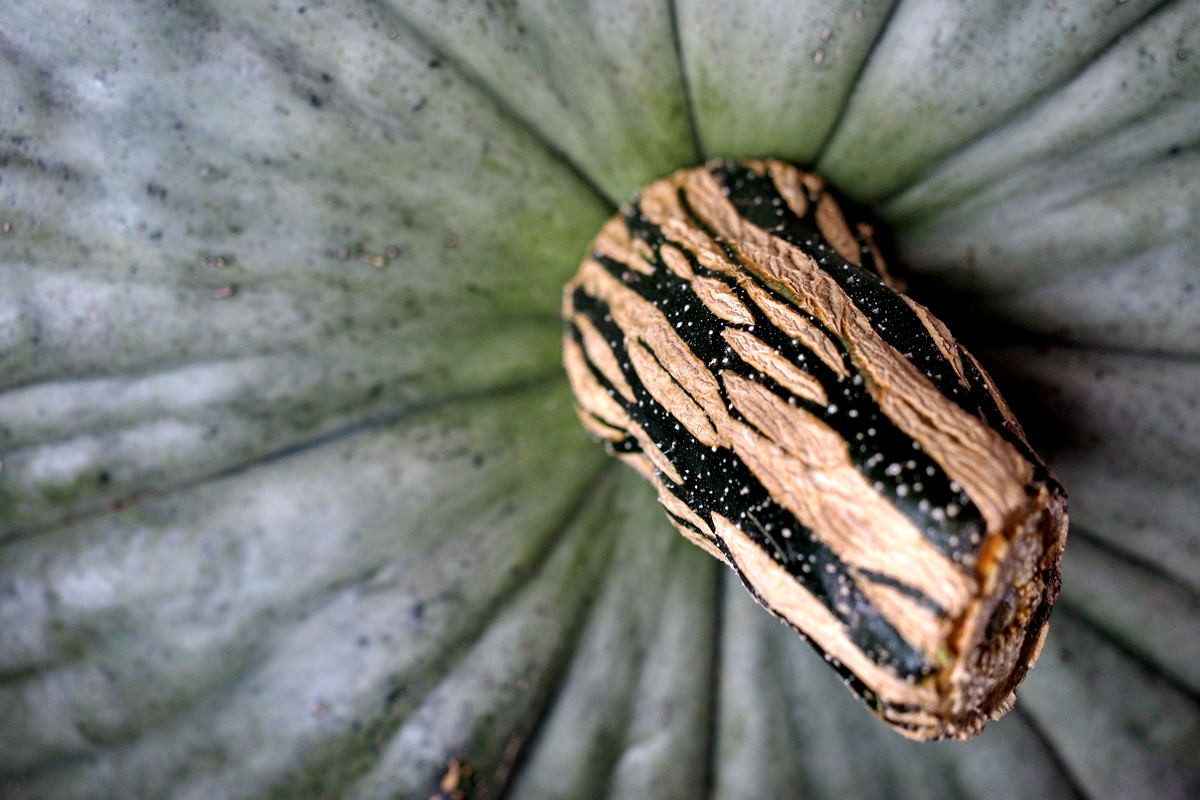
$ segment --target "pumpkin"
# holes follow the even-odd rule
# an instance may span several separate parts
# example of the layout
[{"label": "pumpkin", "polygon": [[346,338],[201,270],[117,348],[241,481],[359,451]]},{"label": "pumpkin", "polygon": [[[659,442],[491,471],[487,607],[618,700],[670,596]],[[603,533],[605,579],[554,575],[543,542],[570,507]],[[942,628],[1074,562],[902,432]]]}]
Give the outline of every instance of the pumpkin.
[{"label": "pumpkin", "polygon": [[[0,125],[0,792],[5,798],[506,797],[1192,797],[1200,790],[1200,594],[1197,250],[1200,3],[1061,1],[998,5],[927,0],[901,2],[489,4],[325,2],[12,3],[4,5]],[[643,479],[608,461],[577,423],[560,363],[559,292],[601,224],[635,187],[705,158],[758,156],[809,163],[886,223],[913,295],[939,314],[990,370],[1073,499],[1062,590],[1042,657],[1019,691],[1016,709],[969,743],[909,743],[877,723],[803,643],[759,608],[717,563],[672,531]]]}]

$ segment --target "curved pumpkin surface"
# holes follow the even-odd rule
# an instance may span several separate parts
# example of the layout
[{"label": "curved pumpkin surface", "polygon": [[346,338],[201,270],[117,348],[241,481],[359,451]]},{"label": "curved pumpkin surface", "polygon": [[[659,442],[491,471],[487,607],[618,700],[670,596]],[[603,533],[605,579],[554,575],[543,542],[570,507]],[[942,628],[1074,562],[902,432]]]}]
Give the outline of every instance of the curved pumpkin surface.
[{"label": "curved pumpkin surface", "polygon": [[[0,795],[24,798],[490,797],[1191,797],[1200,789],[1200,537],[1200,416],[1196,131],[1200,129],[1200,3],[1024,3],[1001,11],[939,2],[670,3],[308,3],[270,9],[217,0],[180,5],[10,2],[3,16],[0,226]],[[909,744],[880,726],[792,632],[771,620],[706,556],[669,529],[647,486],[606,460],[576,423],[559,361],[558,295],[595,230],[633,188],[704,157],[766,155],[814,163],[850,196],[877,204],[916,289],[983,357],[1072,495],[1072,535],[1048,645],[1011,714],[970,743]]]}]

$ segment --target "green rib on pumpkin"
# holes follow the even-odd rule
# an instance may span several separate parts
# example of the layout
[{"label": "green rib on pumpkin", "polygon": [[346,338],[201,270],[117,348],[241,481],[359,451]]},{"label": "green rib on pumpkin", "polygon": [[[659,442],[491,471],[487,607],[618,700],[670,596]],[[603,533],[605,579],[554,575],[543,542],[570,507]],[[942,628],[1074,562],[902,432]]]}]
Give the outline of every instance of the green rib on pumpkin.
[{"label": "green rib on pumpkin", "polygon": [[[1195,4],[1138,2],[944,9],[938,2],[678,5],[635,3],[450,6],[432,3],[308,3],[272,8],[213,2],[6,5],[0,167],[0,522],[0,787],[23,797],[413,797],[506,791],[509,796],[764,796],[1189,796],[1197,784],[1196,552],[1195,293],[1196,56]],[[1009,715],[971,743],[917,747],[879,727],[793,639],[674,533],[637,477],[606,468],[574,418],[559,362],[559,291],[601,223],[634,188],[706,157],[779,156],[815,166],[855,199],[878,203],[916,288],[939,280],[960,291],[949,310],[988,316],[975,353],[1031,412],[1017,411],[1072,494],[1072,549],[1047,648]]]}]

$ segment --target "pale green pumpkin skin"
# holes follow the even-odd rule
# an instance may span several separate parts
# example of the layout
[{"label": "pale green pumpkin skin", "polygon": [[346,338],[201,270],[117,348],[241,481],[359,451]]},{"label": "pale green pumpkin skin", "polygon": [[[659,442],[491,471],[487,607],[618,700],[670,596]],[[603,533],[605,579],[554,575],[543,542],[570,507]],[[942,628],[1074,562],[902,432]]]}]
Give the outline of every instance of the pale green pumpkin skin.
[{"label": "pale green pumpkin skin", "polygon": [[[809,2],[786,12],[773,4],[611,3],[501,7],[308,3],[270,9],[236,3],[7,4],[0,14],[0,133],[0,795],[19,797],[430,797],[457,757],[474,771],[459,783],[480,796],[505,783],[513,796],[744,797],[1185,797],[1195,794],[1200,740],[1198,481],[1196,239],[1196,3],[1030,4],[1002,22],[974,4]],[[1050,639],[1012,714],[972,744],[915,748],[877,725],[796,642],[671,529],[639,479],[611,470],[575,420],[559,365],[558,292],[601,223],[631,189],[704,157],[777,155],[816,165],[851,196],[877,204],[912,275],[968,292],[954,303],[998,321],[982,359],[1043,424],[1052,465],[1071,492],[1073,528]]]}]

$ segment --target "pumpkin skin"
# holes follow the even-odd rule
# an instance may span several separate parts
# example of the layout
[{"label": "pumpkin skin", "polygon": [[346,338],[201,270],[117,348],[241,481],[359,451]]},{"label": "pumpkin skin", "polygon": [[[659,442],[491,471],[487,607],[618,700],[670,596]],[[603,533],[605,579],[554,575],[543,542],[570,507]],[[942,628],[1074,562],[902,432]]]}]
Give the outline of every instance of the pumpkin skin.
[{"label": "pumpkin skin", "polygon": [[[637,796],[842,796],[1185,797],[1196,794],[1200,725],[1195,650],[1200,573],[1196,342],[1195,264],[1196,3],[1028,4],[1037,41],[970,5],[935,37],[924,20],[949,19],[941,3],[807,4],[804,26],[771,25],[784,13],[769,2],[724,7],[632,3],[503,7],[347,4],[266,9],[234,3],[5,5],[4,146],[0,203],[3,549],[0,558],[0,788],[15,797],[429,797],[459,764],[458,788],[528,797]],[[574,419],[558,360],[558,292],[616,199],[702,156],[782,156],[815,164],[848,195],[879,204],[915,289],[944,290],[974,323],[976,347],[1072,495],[1072,543],[1046,649],[1009,716],[969,744],[913,746],[878,726],[793,639],[670,529],[637,477],[608,469]],[[780,104],[813,127],[787,142],[788,125],[738,126]],[[959,76],[974,105],[942,88],[929,58]],[[919,88],[918,106],[896,100],[895,82]]]}]

